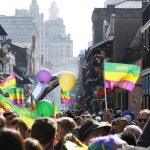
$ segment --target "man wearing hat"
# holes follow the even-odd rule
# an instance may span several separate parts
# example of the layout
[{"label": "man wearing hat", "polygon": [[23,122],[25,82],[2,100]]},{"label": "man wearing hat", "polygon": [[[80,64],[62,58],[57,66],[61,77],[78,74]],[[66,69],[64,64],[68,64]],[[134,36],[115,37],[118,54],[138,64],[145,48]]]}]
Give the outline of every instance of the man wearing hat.
[{"label": "man wearing hat", "polygon": [[111,129],[111,124],[110,124],[107,122],[97,122],[96,120],[90,119],[86,119],[88,120],[85,120],[82,124],[81,128],[79,129],[78,136],[79,140],[83,142],[84,144],[88,144],[91,139],[99,136],[105,136],[109,134]]}]

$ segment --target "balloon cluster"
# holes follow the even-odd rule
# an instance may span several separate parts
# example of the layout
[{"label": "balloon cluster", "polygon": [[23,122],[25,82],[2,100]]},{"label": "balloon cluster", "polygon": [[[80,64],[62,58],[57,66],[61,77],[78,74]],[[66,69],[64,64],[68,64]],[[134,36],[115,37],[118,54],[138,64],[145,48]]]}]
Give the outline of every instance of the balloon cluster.
[{"label": "balloon cluster", "polygon": [[[32,94],[34,97],[34,99],[37,99],[42,93],[46,87],[45,85],[47,85],[51,82],[52,76],[50,72],[51,71],[45,68],[42,69],[37,72],[37,78],[38,84],[37,84],[35,89]],[[68,71],[63,71],[58,79],[59,84],[62,90],[66,93],[71,92],[69,91],[73,89],[73,88],[76,83],[76,78],[74,74],[72,72]],[[51,116],[54,112],[54,108],[52,103],[48,100],[42,99],[44,100],[40,100],[36,105],[36,109],[42,116],[47,117]],[[64,93],[64,99],[69,97],[68,94],[66,97]]]}]

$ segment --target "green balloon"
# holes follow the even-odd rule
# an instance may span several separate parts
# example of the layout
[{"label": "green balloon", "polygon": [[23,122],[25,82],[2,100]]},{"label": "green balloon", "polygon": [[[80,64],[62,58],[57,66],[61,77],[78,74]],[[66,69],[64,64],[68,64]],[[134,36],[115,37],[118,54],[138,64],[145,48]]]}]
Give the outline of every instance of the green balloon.
[{"label": "green balloon", "polygon": [[36,108],[39,113],[44,117],[50,117],[53,113],[54,111],[53,104],[47,100],[41,100],[41,101],[37,103]]}]

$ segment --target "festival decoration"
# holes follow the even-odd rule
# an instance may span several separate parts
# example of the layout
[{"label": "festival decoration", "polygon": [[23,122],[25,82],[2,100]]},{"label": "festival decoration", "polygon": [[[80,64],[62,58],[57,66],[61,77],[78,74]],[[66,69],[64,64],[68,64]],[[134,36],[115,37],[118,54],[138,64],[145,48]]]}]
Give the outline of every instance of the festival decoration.
[{"label": "festival decoration", "polygon": [[116,63],[104,62],[104,80],[105,88],[109,88],[114,89],[112,88],[117,87],[125,89],[132,91],[133,91],[135,84],[137,81],[139,77],[140,73],[140,66],[129,64]]},{"label": "festival decoration", "polygon": [[27,102],[30,103],[31,103],[31,96],[35,101],[36,103],[38,99],[46,88],[48,87],[48,84],[46,84],[38,82],[38,83],[32,93],[30,97],[28,98]]},{"label": "festival decoration", "polygon": [[41,70],[37,72],[37,80],[42,83],[48,84],[50,82],[51,78],[51,74],[49,69],[45,68],[41,69]]},{"label": "festival decoration", "polygon": [[71,99],[70,92],[69,91],[65,91],[61,89],[61,103],[63,104],[72,105],[73,104],[73,100]]},{"label": "festival decoration", "polygon": [[57,102],[55,101],[53,101],[53,104],[54,110],[53,114],[56,118],[56,115],[60,113],[60,109]]},{"label": "festival decoration", "polygon": [[10,88],[15,88],[16,86],[16,82],[15,73],[11,73],[8,77],[3,80],[1,84],[0,82],[0,89],[1,89],[3,93],[7,93],[8,92]]},{"label": "festival decoration", "polygon": [[16,87],[18,88],[13,88],[9,89],[9,96],[11,103],[15,105],[24,106],[25,105],[24,102],[24,89],[22,88]]},{"label": "festival decoration", "polygon": [[53,104],[47,100],[41,100],[41,101],[37,103],[36,108],[39,113],[44,117],[49,117],[53,114],[54,110]]},{"label": "festival decoration", "polygon": [[68,71],[64,71],[59,78],[59,84],[62,90],[63,89],[65,91],[69,91],[73,88],[76,83],[76,78],[74,74],[72,72]]}]

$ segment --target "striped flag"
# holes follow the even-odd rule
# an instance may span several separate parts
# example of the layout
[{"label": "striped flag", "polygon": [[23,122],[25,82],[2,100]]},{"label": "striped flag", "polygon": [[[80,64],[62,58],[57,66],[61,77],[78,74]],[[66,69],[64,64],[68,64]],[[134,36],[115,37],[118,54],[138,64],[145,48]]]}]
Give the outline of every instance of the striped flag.
[{"label": "striped flag", "polygon": [[106,88],[110,88],[113,89],[114,87],[118,87],[123,88],[128,90],[133,91],[134,86],[138,79],[140,74],[140,66],[133,65],[127,64],[116,63],[104,62],[104,83]]},{"label": "striped flag", "polygon": [[24,106],[24,90],[21,88],[20,88],[16,87],[18,88],[13,88],[9,89],[9,96],[12,104],[22,106]]},{"label": "striped flag", "polygon": [[23,120],[27,125],[30,129],[31,128],[33,123],[34,123],[34,120],[40,117],[41,117],[41,113],[40,115],[36,110],[32,110],[26,107],[22,107],[14,105],[13,106],[10,102],[10,104],[15,112],[18,114],[19,118]]},{"label": "striped flag", "polygon": [[70,92],[69,91],[65,91],[61,89],[61,102],[62,104],[66,104],[71,105],[73,102],[72,98],[71,100]]},{"label": "striped flag", "polygon": [[15,73],[11,73],[7,78],[2,81],[2,83],[0,83],[0,88],[2,91],[4,93],[8,92],[9,89],[12,88],[16,87],[16,82]]},{"label": "striped flag", "polygon": [[40,115],[36,110],[32,110],[26,107],[22,107],[14,105],[7,99],[2,95],[0,93],[0,103],[1,107],[5,110],[13,110],[17,113],[20,118],[21,119],[26,123],[29,128],[31,128],[33,123],[34,123],[34,120],[40,117],[41,117],[41,113]]},{"label": "striped flag", "polygon": [[12,108],[8,102],[8,99],[1,94],[0,95],[0,105],[5,111],[10,110],[12,110]]}]

